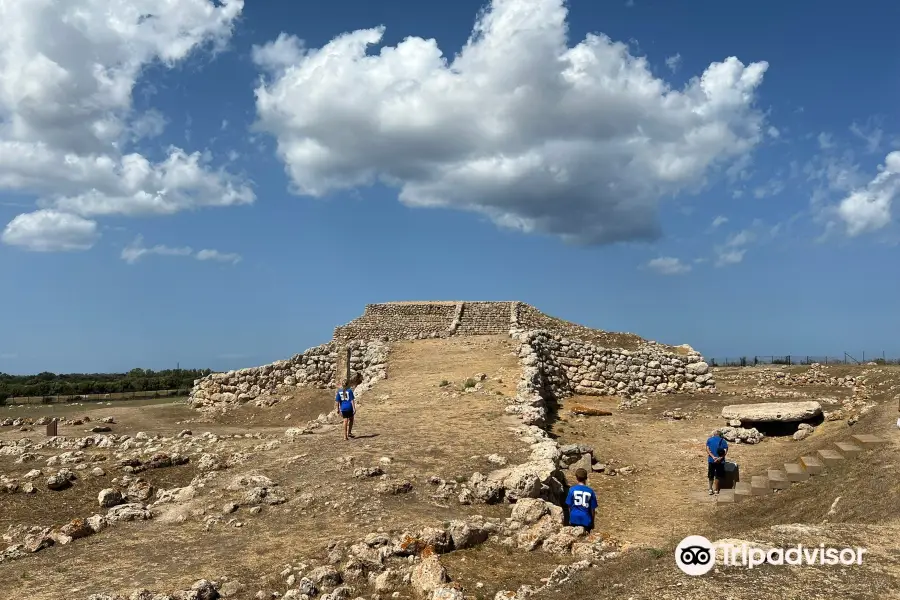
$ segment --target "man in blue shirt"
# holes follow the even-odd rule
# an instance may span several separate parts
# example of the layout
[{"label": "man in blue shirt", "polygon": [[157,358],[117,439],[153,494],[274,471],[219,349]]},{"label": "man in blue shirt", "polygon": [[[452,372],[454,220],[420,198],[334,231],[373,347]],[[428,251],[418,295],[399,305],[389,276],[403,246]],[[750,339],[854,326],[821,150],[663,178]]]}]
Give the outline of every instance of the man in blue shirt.
[{"label": "man in blue shirt", "polygon": [[587,477],[586,469],[578,468],[575,473],[577,484],[570,488],[566,500],[566,504],[569,509],[569,526],[580,526],[589,532],[593,529],[594,521],[594,514],[598,505],[596,494],[591,488],[586,485]]},{"label": "man in blue shirt", "polygon": [[355,412],[356,412],[355,399],[353,391],[349,386],[349,382],[345,379],[342,386],[337,392],[335,398],[338,413],[343,419],[344,440],[347,440],[353,437],[352,430]]},{"label": "man in blue shirt", "polygon": [[725,474],[725,459],[728,449],[728,443],[721,435],[721,431],[716,429],[706,443],[708,471],[709,495],[718,494],[722,480]]}]

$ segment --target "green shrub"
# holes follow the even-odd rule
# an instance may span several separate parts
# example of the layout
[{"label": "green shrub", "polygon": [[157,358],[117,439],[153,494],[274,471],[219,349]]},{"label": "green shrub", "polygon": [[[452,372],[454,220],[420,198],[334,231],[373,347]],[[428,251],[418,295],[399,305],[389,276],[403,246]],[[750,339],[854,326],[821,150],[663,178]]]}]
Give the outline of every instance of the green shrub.
[{"label": "green shrub", "polygon": [[445,387],[449,385],[449,381],[445,380],[441,380],[439,384],[439,387]]}]

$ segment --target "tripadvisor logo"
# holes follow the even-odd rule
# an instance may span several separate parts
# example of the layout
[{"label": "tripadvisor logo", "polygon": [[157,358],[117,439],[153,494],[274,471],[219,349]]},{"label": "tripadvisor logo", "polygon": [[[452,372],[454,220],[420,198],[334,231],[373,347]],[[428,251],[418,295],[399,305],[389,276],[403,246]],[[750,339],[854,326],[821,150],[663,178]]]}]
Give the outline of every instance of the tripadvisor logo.
[{"label": "tripadvisor logo", "polygon": [[816,546],[805,546],[801,544],[785,548],[762,548],[748,544],[720,543],[715,545],[703,536],[688,536],[679,543],[675,552],[676,565],[685,573],[692,576],[707,574],[715,566],[717,553],[723,566],[740,566],[751,569],[763,564],[800,566],[805,565],[841,565],[845,566],[861,565],[866,548],[856,547],[837,548],[827,547],[823,544]]},{"label": "tripadvisor logo", "polygon": [[697,576],[705,574],[711,570],[715,564],[715,549],[709,540],[702,536],[695,536],[685,537],[677,546],[675,552],[676,565],[685,573],[692,576]]}]

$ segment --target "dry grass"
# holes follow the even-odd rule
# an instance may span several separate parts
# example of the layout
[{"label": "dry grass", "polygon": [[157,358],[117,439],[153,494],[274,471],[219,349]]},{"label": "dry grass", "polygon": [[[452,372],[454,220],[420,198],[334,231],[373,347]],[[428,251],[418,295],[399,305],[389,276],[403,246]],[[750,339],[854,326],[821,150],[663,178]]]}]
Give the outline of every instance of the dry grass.
[{"label": "dry grass", "polygon": [[[284,589],[271,578],[287,563],[322,559],[328,541],[353,541],[375,530],[398,531],[476,514],[506,517],[506,506],[467,506],[432,498],[431,475],[450,480],[494,469],[485,456],[496,453],[520,463],[529,453],[510,429],[519,423],[504,414],[505,397],[514,394],[519,372],[511,341],[504,336],[402,342],[393,346],[386,379],[360,398],[355,440],[344,441],[336,427],[288,442],[283,431],[333,409],[333,391],[303,390],[269,409],[246,406],[222,416],[206,417],[179,403],[169,405],[80,407],[90,417],[115,416],[117,433],[147,432],[174,435],[183,428],[222,435],[262,433],[265,440],[232,438],[226,452],[248,452],[250,462],[228,470],[200,498],[183,509],[189,520],[179,525],[165,519],[129,525],[0,566],[0,598],[83,598],[93,592],[126,592],[139,587],[167,590],[185,587],[200,577],[237,579],[247,584],[248,599],[259,589]],[[726,403],[759,402],[745,376],[720,370],[720,393],[659,396],[637,408],[619,411],[616,398],[574,397],[561,401],[551,432],[559,442],[592,444],[597,458],[611,469],[632,466],[633,472],[618,475],[592,474],[588,483],[598,492],[598,532],[626,542],[625,554],[577,576],[561,590],[541,592],[538,598],[577,600],[600,598],[791,598],[884,598],[900,583],[895,541],[899,530],[895,482],[899,474],[894,386],[900,386],[900,369],[886,369],[870,376],[873,399],[879,406],[851,429],[845,422],[826,422],[806,441],[770,438],[755,446],[733,445],[731,454],[745,478],[862,431],[891,437],[893,446],[851,461],[820,477],[779,493],[733,505],[694,504],[689,493],[706,486],[703,443],[712,428],[722,425],[720,410]],[[762,568],[751,571],[724,570],[701,578],[689,578],[676,569],[671,551],[686,534],[753,539],[772,539],[771,525],[786,523],[820,524],[837,496],[842,497],[827,526],[808,539],[850,541],[871,548],[872,561],[859,570]],[[539,584],[565,558],[489,545],[443,557],[452,578],[473,598],[491,599],[498,590]],[[0,496],[0,532],[12,523],[55,524],[96,511],[96,494],[112,475],[101,481],[84,478],[64,493],[42,490],[35,496]],[[290,499],[284,506],[266,506],[254,517],[244,507],[232,515],[244,526],[215,525],[206,531],[203,518],[221,513],[222,504],[235,498],[222,488],[234,475],[257,472],[276,480]],[[353,467],[377,465],[383,456],[392,459],[384,468],[390,478],[411,481],[413,492],[388,497],[375,493],[376,482],[353,479]],[[194,476],[195,464],[141,473],[158,487],[182,486]],[[833,397],[847,392],[842,387],[788,387],[814,397]],[[0,472],[18,476],[32,467],[2,457]],[[2,440],[36,435],[0,429]],[[689,417],[675,421],[662,416],[675,408]],[[83,435],[86,426],[61,429],[63,435]],[[281,443],[269,449],[254,449],[272,439]],[[603,419],[576,414],[583,409]]]}]

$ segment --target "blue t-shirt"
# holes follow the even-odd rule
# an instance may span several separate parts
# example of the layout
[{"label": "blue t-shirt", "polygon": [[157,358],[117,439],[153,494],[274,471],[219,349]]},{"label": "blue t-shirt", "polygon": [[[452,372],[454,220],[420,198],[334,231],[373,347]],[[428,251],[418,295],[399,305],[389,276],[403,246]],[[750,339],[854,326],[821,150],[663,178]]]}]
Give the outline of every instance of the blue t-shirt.
[{"label": "blue t-shirt", "polygon": [[338,402],[341,411],[349,411],[353,409],[354,394],[352,389],[346,388],[348,389],[340,389],[337,391],[335,400]]},{"label": "blue t-shirt", "polygon": [[[714,436],[707,439],[706,446],[714,456],[720,456],[720,450],[728,450],[728,442],[723,438],[718,436]],[[707,455],[708,463],[715,462],[712,456]]]},{"label": "blue t-shirt", "polygon": [[578,484],[570,488],[566,500],[566,504],[569,508],[569,524],[572,526],[591,526],[593,521],[592,512],[598,507],[596,494],[589,486]]}]

